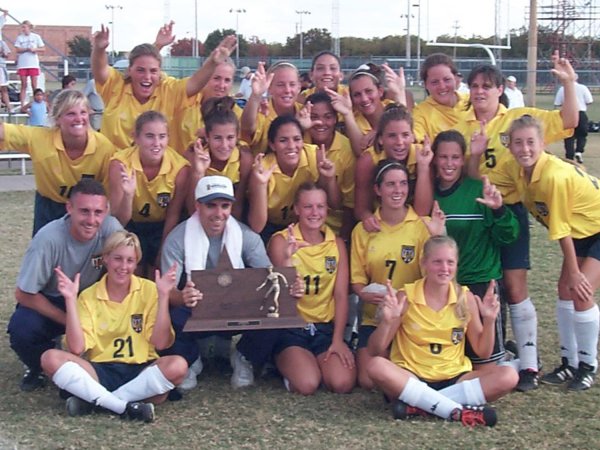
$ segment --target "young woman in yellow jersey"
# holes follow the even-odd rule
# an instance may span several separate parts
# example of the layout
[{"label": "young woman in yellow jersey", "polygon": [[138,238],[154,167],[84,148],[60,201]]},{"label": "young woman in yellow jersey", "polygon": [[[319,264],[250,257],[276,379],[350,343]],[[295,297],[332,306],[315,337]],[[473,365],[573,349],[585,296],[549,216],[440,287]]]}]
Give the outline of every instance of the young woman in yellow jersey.
[{"label": "young woman in yellow jersey", "polygon": [[513,122],[509,130],[510,150],[521,168],[517,183],[518,189],[529,212],[548,229],[550,239],[559,241],[563,256],[562,268],[558,284],[559,299],[556,308],[562,364],[553,371],[542,377],[542,382],[557,385],[566,383],[568,389],[576,391],[589,389],[593,383],[598,366],[597,353],[599,326],[599,310],[593,296],[600,285],[600,183],[597,178],[587,174],[580,166],[564,162],[544,152],[544,136],[541,123],[531,116],[523,116]]},{"label": "young woman in yellow jersey", "polygon": [[367,231],[377,231],[379,227],[378,219],[374,216],[375,204],[375,198],[372,188],[375,168],[380,160],[387,159],[394,159],[404,164],[408,168],[409,177],[414,183],[414,206],[417,213],[421,215],[429,215],[433,201],[433,183],[430,168],[430,164],[433,157],[428,139],[419,151],[413,147],[414,137],[412,130],[413,122],[410,114],[403,106],[390,105],[381,117],[377,129],[374,145],[366,150],[357,160],[355,172],[355,201],[354,212],[356,219],[362,221]]},{"label": "young woman in yellow jersey", "polygon": [[143,252],[143,259],[138,267],[138,273],[144,276],[151,276],[153,270],[158,266],[160,246],[168,234],[180,220],[187,197],[190,170],[188,162],[174,150],[168,146],[168,138],[167,121],[164,115],[155,111],[148,111],[141,114],[136,121],[134,146],[117,152],[110,163],[109,184],[109,196],[111,212],[125,228],[139,235]]},{"label": "young woman in yellow jersey", "polygon": [[51,117],[54,124],[51,128],[15,125],[0,123],[0,143],[3,150],[16,150],[28,153],[31,157],[36,185],[33,225],[33,236],[44,225],[66,214],[66,204],[72,188],[81,178],[94,178],[106,186],[108,182],[108,165],[116,147],[102,135],[92,130],[89,125],[89,105],[87,99],[81,92],[74,90],[64,90],[58,94],[53,103]]},{"label": "young woman in yellow jersey", "polygon": [[343,79],[344,75],[341,69],[341,62],[339,57],[332,52],[326,50],[320,52],[313,57],[311,66],[310,75],[313,87],[301,92],[298,98],[298,102],[305,103],[309,96],[317,92],[323,92],[325,88],[330,89],[342,95],[348,92],[346,87],[339,84]]},{"label": "young woman in yellow jersey", "polygon": [[[66,350],[49,349],[41,357],[42,368],[55,384],[72,395],[66,400],[67,413],[72,416],[90,414],[96,406],[149,423],[154,419],[154,404],[165,400],[168,392],[181,382],[187,371],[187,363],[179,356],[158,357],[157,351],[171,346],[175,336],[169,316],[169,292],[176,286],[175,265],[162,276],[157,269],[155,273],[156,282],[136,277],[134,271],[142,256],[139,241],[132,232],[118,231],[109,237],[103,251],[103,262],[107,274],[98,282],[82,292],[78,298],[79,274],[72,281],[57,267],[58,288],[66,302]],[[144,403],[147,399],[153,403]]]},{"label": "young woman in yellow jersey", "polygon": [[554,67],[552,71],[564,87],[566,100],[560,111],[547,111],[534,108],[520,108],[508,109],[499,101],[504,98],[504,76],[495,66],[484,65],[474,68],[468,76],[471,106],[462,121],[456,128],[470,145],[469,174],[474,177],[486,175],[502,194],[504,202],[516,215],[520,225],[520,237],[514,244],[502,247],[502,262],[504,286],[509,306],[511,323],[518,349],[520,368],[520,381],[517,388],[520,392],[538,388],[537,321],[535,307],[529,295],[527,284],[527,271],[529,267],[529,227],[526,210],[522,203],[514,181],[519,171],[517,164],[506,146],[508,129],[513,120],[526,114],[539,118],[545,125],[544,142],[549,143],[570,135],[577,124],[579,115],[575,91],[575,73],[569,62],[555,53],[553,57]]},{"label": "young woman in yellow jersey", "polygon": [[421,67],[420,76],[428,95],[424,101],[416,105],[412,111],[414,122],[414,132],[418,142],[422,142],[426,135],[432,142],[439,132],[454,128],[466,111],[468,104],[468,94],[460,94],[456,89],[456,78],[457,70],[451,57],[441,53],[436,53],[427,57]]},{"label": "young woman in yellow jersey", "polygon": [[[119,148],[131,147],[135,121],[138,115],[149,110],[159,111],[169,118],[176,116],[182,108],[186,107],[189,99],[197,94],[204,86],[216,67],[228,57],[236,44],[235,36],[227,36],[205,62],[191,77],[179,80],[165,75],[161,72],[161,56],[157,48],[151,44],[142,44],[134,47],[129,56],[129,65],[125,77],[109,66],[106,51],[110,41],[108,28],[102,25],[100,30],[94,35],[91,58],[91,66],[97,89],[105,104],[105,108],[103,116],[102,133],[106,136]],[[171,134],[175,134],[177,129],[171,128]],[[170,127],[175,127],[177,123],[172,123]]]},{"label": "young woman in yellow jersey", "polygon": [[327,193],[329,207],[336,209],[340,207],[341,197],[335,174],[335,166],[326,156],[324,146],[319,147],[304,143],[302,127],[294,116],[279,116],[269,125],[268,139],[271,152],[266,155],[260,154],[256,156],[249,182],[248,198],[249,202],[248,223],[255,232],[259,233],[266,243],[274,232],[282,229],[294,221],[293,199],[297,188],[305,181],[317,182]]},{"label": "young woman in yellow jersey", "polygon": [[[244,108],[241,118],[241,138],[249,144],[254,154],[267,151],[269,143],[267,134],[271,123],[276,117],[284,115],[295,116],[302,108],[302,104],[296,102],[300,89],[299,72],[293,64],[286,62],[278,62],[265,71],[264,63],[260,62],[251,82],[252,92]],[[259,110],[263,97],[268,94],[269,99],[267,114],[260,114]]]},{"label": "young woman in yellow jersey", "polygon": [[[236,219],[241,220],[246,202],[246,197],[249,175],[252,169],[253,159],[252,155],[246,147],[238,146],[239,122],[235,109],[237,105],[231,96],[208,98],[202,106],[202,115],[204,119],[205,128],[204,147],[201,140],[197,139],[195,145],[187,151],[185,156],[191,161],[192,169],[189,186],[195,186],[200,178],[207,175],[221,175],[230,179],[234,186],[236,199],[234,203],[232,213]],[[187,209],[193,210],[194,198],[191,189],[188,200],[193,202]]]},{"label": "young woman in yellow jersey", "polygon": [[436,235],[442,233],[444,228],[444,216],[436,203],[433,210],[433,220],[422,220],[412,207],[406,203],[410,193],[408,172],[403,164],[395,160],[385,159],[376,165],[373,187],[380,201],[380,206],[374,215],[379,225],[379,231],[369,231],[363,222],[359,223],[352,232],[351,247],[351,278],[352,288],[362,301],[362,321],[359,331],[357,358],[359,384],[364,388],[371,389],[374,385],[367,373],[368,366],[372,358],[366,348],[369,337],[376,328],[375,312],[385,295],[380,289],[389,279],[395,289],[401,289],[405,283],[413,282],[422,276],[419,263],[423,246],[431,234]]},{"label": "young woman in yellow jersey", "polygon": [[274,350],[276,364],[289,390],[305,395],[311,395],[317,390],[322,381],[327,388],[336,393],[349,393],[356,383],[356,370],[353,354],[344,341],[344,334],[348,313],[348,260],[344,242],[325,225],[327,214],[327,193],[310,181],[302,184],[295,193],[294,210],[299,222],[274,235],[269,242],[268,255],[275,266],[294,266],[298,273],[297,283],[292,286],[292,294],[297,288],[301,294],[297,306],[299,314],[308,324],[305,328],[284,330]]},{"label": "young woman in yellow jersey", "polygon": [[[482,425],[495,426],[496,416],[494,409],[485,406],[486,402],[494,401],[512,391],[518,380],[517,372],[510,366],[489,366],[480,370],[472,370],[472,363],[464,353],[466,339],[478,354],[490,356],[493,350],[496,318],[499,311],[499,303],[493,292],[495,282],[491,282],[482,300],[455,282],[458,259],[458,249],[451,237],[435,236],[425,243],[421,264],[425,277],[405,286],[396,293],[388,281],[386,295],[378,309],[379,323],[369,342],[368,349],[373,358],[368,368],[369,375],[389,399],[394,399],[393,410],[395,419],[404,419],[417,415],[435,415],[444,419],[461,422],[468,426]],[[391,345],[390,359],[380,356]]]}]

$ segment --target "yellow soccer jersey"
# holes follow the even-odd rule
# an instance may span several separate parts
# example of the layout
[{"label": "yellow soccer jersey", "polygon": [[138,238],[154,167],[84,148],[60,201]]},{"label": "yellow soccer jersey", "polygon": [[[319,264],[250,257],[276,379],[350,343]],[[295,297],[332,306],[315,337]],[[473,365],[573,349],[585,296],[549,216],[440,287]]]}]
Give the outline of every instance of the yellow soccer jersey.
[{"label": "yellow soccer jersey", "polygon": [[212,167],[207,168],[206,176],[219,175],[224,176],[230,179],[234,185],[240,181],[240,150],[235,146],[230,157],[222,171],[220,171]]},{"label": "yellow soccer jersey", "polygon": [[124,149],[132,146],[136,119],[141,113],[151,110],[159,111],[167,117],[169,124],[169,134],[174,135],[177,130],[175,129],[176,121],[170,119],[176,116],[180,108],[185,108],[187,101],[186,87],[188,78],[178,79],[162,75],[161,81],[148,101],[142,104],[134,97],[130,83],[126,83],[122,75],[113,68],[109,68],[109,77],[103,85],[96,83],[96,87],[105,104],[102,123],[102,133],[119,149]]},{"label": "yellow soccer jersey", "polygon": [[132,222],[160,222],[165,220],[166,210],[174,194],[176,178],[182,168],[189,165],[188,161],[168,146],[163,156],[163,160],[158,175],[149,182],[143,170],[139,155],[139,147],[136,146],[117,152],[113,158],[124,164],[128,173],[134,170],[136,178],[136,192],[134,196],[132,210]]},{"label": "yellow soccer jersey", "polygon": [[[407,296],[407,303],[408,307],[404,315],[400,326],[392,342],[390,360],[399,366],[408,370],[426,381],[441,381],[450,379],[461,374],[472,370],[472,362],[464,355],[467,327],[455,316],[455,307],[457,300],[457,295],[452,285],[449,293],[448,304],[439,311],[435,311],[427,305],[424,296],[424,279],[420,279],[414,283],[405,285],[404,290]],[[468,291],[467,287],[462,287],[463,295]]]},{"label": "yellow soccer jersey", "polygon": [[[409,207],[405,220],[399,224],[391,226],[381,220],[379,209],[375,214],[381,226],[381,231],[368,233],[364,228],[362,222],[357,225],[352,232],[351,245],[351,284],[359,283],[366,285],[373,283],[386,284],[387,279],[390,279],[395,289],[402,289],[405,284],[414,282],[422,276],[419,263],[422,253],[424,244],[429,237],[429,232],[413,208]],[[376,325],[375,316],[377,305],[364,303],[363,308],[362,325]]]},{"label": "yellow soccer jersey", "polygon": [[[342,206],[352,209],[354,208],[354,175],[356,158],[353,153],[349,139],[336,131],[331,147],[327,151],[327,158],[331,160],[335,165],[336,173],[336,179],[342,195]],[[342,227],[343,210],[334,210],[330,208],[328,212],[327,225],[333,229],[337,235]],[[310,136],[305,142],[311,143]]]},{"label": "yellow soccer jersey", "polygon": [[307,181],[317,182],[319,175],[316,156],[316,146],[309,144],[304,144],[303,149],[300,155],[300,160],[297,169],[291,178],[282,172],[276,162],[276,157],[274,153],[270,153],[264,157],[262,163],[266,171],[275,163],[276,167],[268,183],[267,191],[268,199],[268,215],[267,219],[269,223],[285,226],[294,221],[293,204],[295,193],[298,187],[303,183]]},{"label": "yellow soccer jersey", "polygon": [[426,134],[432,142],[440,132],[452,129],[464,118],[468,106],[469,98],[469,94],[463,94],[456,92],[458,100],[454,107],[445,106],[439,103],[429,95],[425,100],[414,107],[412,114],[414,123],[413,128],[414,133],[418,142],[422,142]]},{"label": "yellow soccer jersey", "polygon": [[[321,244],[304,247],[299,249],[292,258],[293,265],[305,283],[305,294],[297,303],[298,312],[305,321],[311,323],[326,323],[332,321],[335,315],[335,307],[334,292],[339,261],[339,253],[335,235],[329,227],[324,227],[325,239]],[[304,242],[303,236],[297,224],[293,228],[293,234],[298,242]],[[288,229],[279,232],[287,242],[288,236]]]},{"label": "yellow soccer jersey", "polygon": [[[205,127],[204,120],[200,110],[203,99],[202,92],[185,100],[186,104],[185,108],[180,108],[173,120],[173,132],[169,137],[169,145],[182,155],[191,143],[195,142],[197,138],[197,130]],[[236,103],[232,109],[239,121],[243,111]]]},{"label": "yellow soccer jersey", "polygon": [[[364,115],[356,110],[354,110],[354,115],[356,123],[358,127],[363,134],[367,134],[369,132],[373,130],[373,128],[367,119]],[[389,99],[384,99],[381,101],[384,108],[388,105],[394,103],[394,101]]]},{"label": "yellow soccer jersey", "polygon": [[[564,129],[560,111],[548,111],[535,108],[516,108],[508,110],[501,104],[498,111],[494,118],[486,124],[485,129],[489,138],[488,147],[481,159],[480,167],[480,175],[487,175],[492,183],[499,189],[506,204],[514,204],[520,201],[514,181],[519,171],[519,167],[507,148],[508,142],[508,130],[513,120],[527,114],[537,118],[543,124],[544,132],[544,140],[546,144],[561,140],[573,134],[573,129]],[[480,125],[472,108],[466,112],[465,120],[458,124],[456,129],[463,134],[467,143],[467,157],[470,157],[470,140],[473,133],[480,130]]]},{"label": "yellow soccer jersey", "polygon": [[115,146],[101,134],[91,130],[88,133],[88,141],[82,156],[74,160],[70,159],[63,144],[60,130],[55,128],[34,127],[19,125],[3,124],[5,137],[2,146],[2,150],[16,150],[27,153],[31,156],[37,192],[42,196],[59,203],[66,203],[72,187],[83,178],[92,178],[97,180],[107,187],[108,183],[108,164],[115,151]]},{"label": "yellow soccer jersey", "polygon": [[[110,300],[107,292],[105,275],[101,280],[83,291],[79,296],[77,304],[81,325],[84,332],[86,353],[89,360],[96,363],[104,362],[134,364],[141,364],[158,358],[155,348],[150,342],[157,316],[158,294],[155,282],[132,275],[129,295],[120,303]],[[174,340],[175,334],[171,327],[171,344]]]},{"label": "yellow soccer jersey", "polygon": [[543,152],[536,164],[529,185],[522,171],[517,184],[525,205],[532,215],[548,229],[550,240],[556,240],[569,236],[579,240],[600,233],[600,181],[595,177],[588,174],[580,167],[563,161],[552,155]]},{"label": "yellow soccer jersey", "polygon": [[[271,100],[269,100],[269,108],[268,113],[266,116],[260,113],[257,114],[256,129],[251,141],[249,145],[252,151],[253,155],[257,155],[259,153],[265,153],[268,148],[268,131],[272,122],[278,115],[275,111]],[[300,111],[303,107],[302,103],[295,102],[295,110],[296,112]]]}]

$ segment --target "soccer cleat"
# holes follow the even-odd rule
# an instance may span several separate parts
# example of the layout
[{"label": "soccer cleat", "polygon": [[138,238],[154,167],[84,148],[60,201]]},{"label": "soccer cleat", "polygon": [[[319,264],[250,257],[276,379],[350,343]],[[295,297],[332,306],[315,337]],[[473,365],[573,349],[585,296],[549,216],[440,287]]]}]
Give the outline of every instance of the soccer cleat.
[{"label": "soccer cleat", "polygon": [[151,423],[154,419],[154,406],[152,403],[136,402],[127,403],[125,414],[129,419],[142,421],[146,423]]},{"label": "soccer cleat", "polygon": [[561,385],[573,379],[577,370],[576,368],[569,365],[568,363],[568,359],[562,356],[561,361],[561,366],[555,368],[553,372],[545,374],[540,380],[543,384],[554,385]]},{"label": "soccer cleat", "polygon": [[66,409],[69,416],[73,417],[91,414],[93,410],[94,406],[93,404],[81,399],[81,398],[74,396],[70,396],[66,401]]},{"label": "soccer cleat", "polygon": [[178,389],[185,391],[194,389],[197,385],[197,378],[203,370],[203,364],[200,356],[198,359],[191,364],[185,377],[182,383],[178,385]]},{"label": "soccer cleat", "polygon": [[536,371],[531,369],[519,370],[519,380],[516,386],[516,390],[520,392],[525,392],[537,389],[539,382],[539,373]]},{"label": "soccer cleat", "polygon": [[583,156],[581,152],[575,152],[574,157],[575,161],[580,164],[583,164]]},{"label": "soccer cleat", "polygon": [[574,375],[574,378],[567,384],[567,389],[571,391],[580,391],[589,389],[593,385],[595,376],[594,372],[595,368],[588,364],[583,362],[579,362],[579,366]]},{"label": "soccer cleat", "polygon": [[417,417],[427,417],[430,415],[422,409],[410,405],[400,400],[396,400],[392,405],[392,413],[395,420],[406,420],[410,418]]},{"label": "soccer cleat", "polygon": [[497,417],[495,409],[487,406],[474,406],[464,405],[462,410],[457,408],[451,412],[450,420],[459,421],[465,426],[474,427],[480,425],[492,427],[496,425],[497,421]]},{"label": "soccer cleat", "polygon": [[34,372],[29,369],[27,369],[21,381],[20,385],[20,389],[25,392],[30,392],[43,387],[46,385],[47,379],[45,375],[40,372]]},{"label": "soccer cleat", "polygon": [[233,373],[231,377],[231,386],[235,389],[251,386],[254,382],[254,374],[252,365],[235,347],[230,354],[230,362],[233,369]]}]

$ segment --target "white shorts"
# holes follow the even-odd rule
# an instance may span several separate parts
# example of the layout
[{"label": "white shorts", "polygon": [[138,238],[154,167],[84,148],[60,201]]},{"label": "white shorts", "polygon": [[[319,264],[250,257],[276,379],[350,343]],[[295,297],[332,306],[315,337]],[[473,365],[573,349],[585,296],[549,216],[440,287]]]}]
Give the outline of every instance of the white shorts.
[{"label": "white shorts", "polygon": [[8,73],[6,67],[0,67],[0,86],[8,86],[8,80],[9,82]]}]

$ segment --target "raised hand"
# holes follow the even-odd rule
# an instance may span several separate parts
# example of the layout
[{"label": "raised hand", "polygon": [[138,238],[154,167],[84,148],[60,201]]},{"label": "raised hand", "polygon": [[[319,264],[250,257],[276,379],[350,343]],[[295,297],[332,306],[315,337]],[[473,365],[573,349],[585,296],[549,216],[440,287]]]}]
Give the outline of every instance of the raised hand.
[{"label": "raised hand", "polygon": [[472,134],[470,142],[470,147],[471,155],[479,157],[485,153],[489,140],[485,130],[485,121],[481,121],[479,131],[476,131]]},{"label": "raised hand", "polygon": [[226,62],[229,57],[237,45],[237,39],[235,35],[229,35],[224,38],[214,50],[210,53],[210,58],[214,63],[216,65]]},{"label": "raised hand", "polygon": [[74,280],[71,280],[62,270],[60,266],[59,266],[54,269],[57,279],[57,288],[60,293],[64,298],[66,300],[74,300],[77,298],[79,291],[80,279],[80,275],[78,272],[75,276]]},{"label": "raised hand", "polygon": [[495,280],[491,280],[482,300],[478,296],[474,295],[474,297],[478,306],[480,315],[483,319],[487,319],[490,321],[495,321],[496,318],[500,309],[500,304],[498,300],[498,297],[495,292],[495,288],[496,284]]},{"label": "raised hand", "polygon": [[343,115],[352,114],[352,105],[351,100],[347,91],[342,95],[338,94],[337,92],[327,87],[326,86],[325,91],[331,99],[332,106],[335,111]]},{"label": "raised hand", "polygon": [[381,66],[385,73],[385,77],[387,86],[389,92],[393,98],[406,106],[405,92],[406,86],[406,82],[403,67],[400,67],[397,74],[393,70],[386,62]]},{"label": "raised hand", "polygon": [[431,215],[431,220],[425,220],[422,218],[423,222],[427,228],[431,236],[438,236],[446,234],[445,223],[446,218],[444,213],[439,206],[439,202],[434,201],[433,207]]},{"label": "raised hand", "polygon": [[303,130],[307,130],[313,127],[313,126],[317,126],[322,125],[322,121],[318,120],[314,121],[311,119],[312,107],[313,106],[311,102],[307,101],[302,108],[297,112],[296,117],[300,123]]},{"label": "raised hand", "polygon": [[176,37],[173,33],[173,27],[175,22],[171,20],[170,22],[162,26],[159,30],[157,34],[155,39],[154,46],[159,50],[173,43]]},{"label": "raised hand", "polygon": [[159,299],[166,299],[168,302],[169,294],[175,287],[176,285],[176,277],[177,263],[174,263],[162,277],[158,269],[155,270],[155,281],[159,295]]},{"label": "raised hand", "polygon": [[416,161],[418,167],[429,167],[433,159],[434,154],[431,148],[431,142],[428,136],[426,134],[424,137],[423,145],[418,148],[416,152]]},{"label": "raised hand", "polygon": [[257,69],[253,75],[251,81],[252,95],[256,97],[262,97],[268,90],[273,78],[274,74],[267,74],[264,67],[265,63],[259,61]]},{"label": "raised hand", "polygon": [[318,170],[321,177],[329,179],[335,178],[335,165],[332,161],[327,158],[326,153],[325,147],[322,143],[317,149],[317,160]]},{"label": "raised hand", "polygon": [[495,185],[491,184],[487,176],[482,176],[483,186],[483,198],[477,198],[476,201],[492,209],[499,209],[503,204],[502,195],[498,190]]},{"label": "raised hand", "polygon": [[304,241],[298,242],[294,235],[293,229],[295,224],[290,224],[287,228],[288,233],[287,244],[288,244],[286,258],[287,259],[291,258],[298,250],[305,247],[310,246],[310,244]]},{"label": "raised hand", "polygon": [[105,50],[109,46],[110,42],[109,35],[109,28],[101,24],[101,29],[95,33],[94,32],[93,39],[93,46],[101,50]]},{"label": "raised hand", "polygon": [[553,69],[551,69],[552,74],[556,76],[563,85],[569,82],[573,82],[578,78],[569,60],[565,58],[561,58],[558,50],[555,50],[552,55],[552,61],[554,65]]},{"label": "raised hand", "polygon": [[191,167],[194,173],[199,176],[204,176],[210,166],[211,160],[209,151],[203,147],[201,139],[197,139],[192,148],[190,149],[192,153],[190,160]]},{"label": "raised hand", "polygon": [[271,165],[268,169],[264,167],[262,162],[264,157],[264,153],[260,153],[255,156],[254,162],[252,166],[252,175],[256,181],[260,184],[266,185],[271,177],[276,167],[277,167],[275,163]]},{"label": "raised hand", "polygon": [[379,307],[378,314],[380,321],[385,322],[391,322],[401,317],[404,311],[404,306],[406,302],[406,295],[403,291],[395,292],[391,285],[391,281],[388,279],[386,283],[387,291],[382,302]]}]

